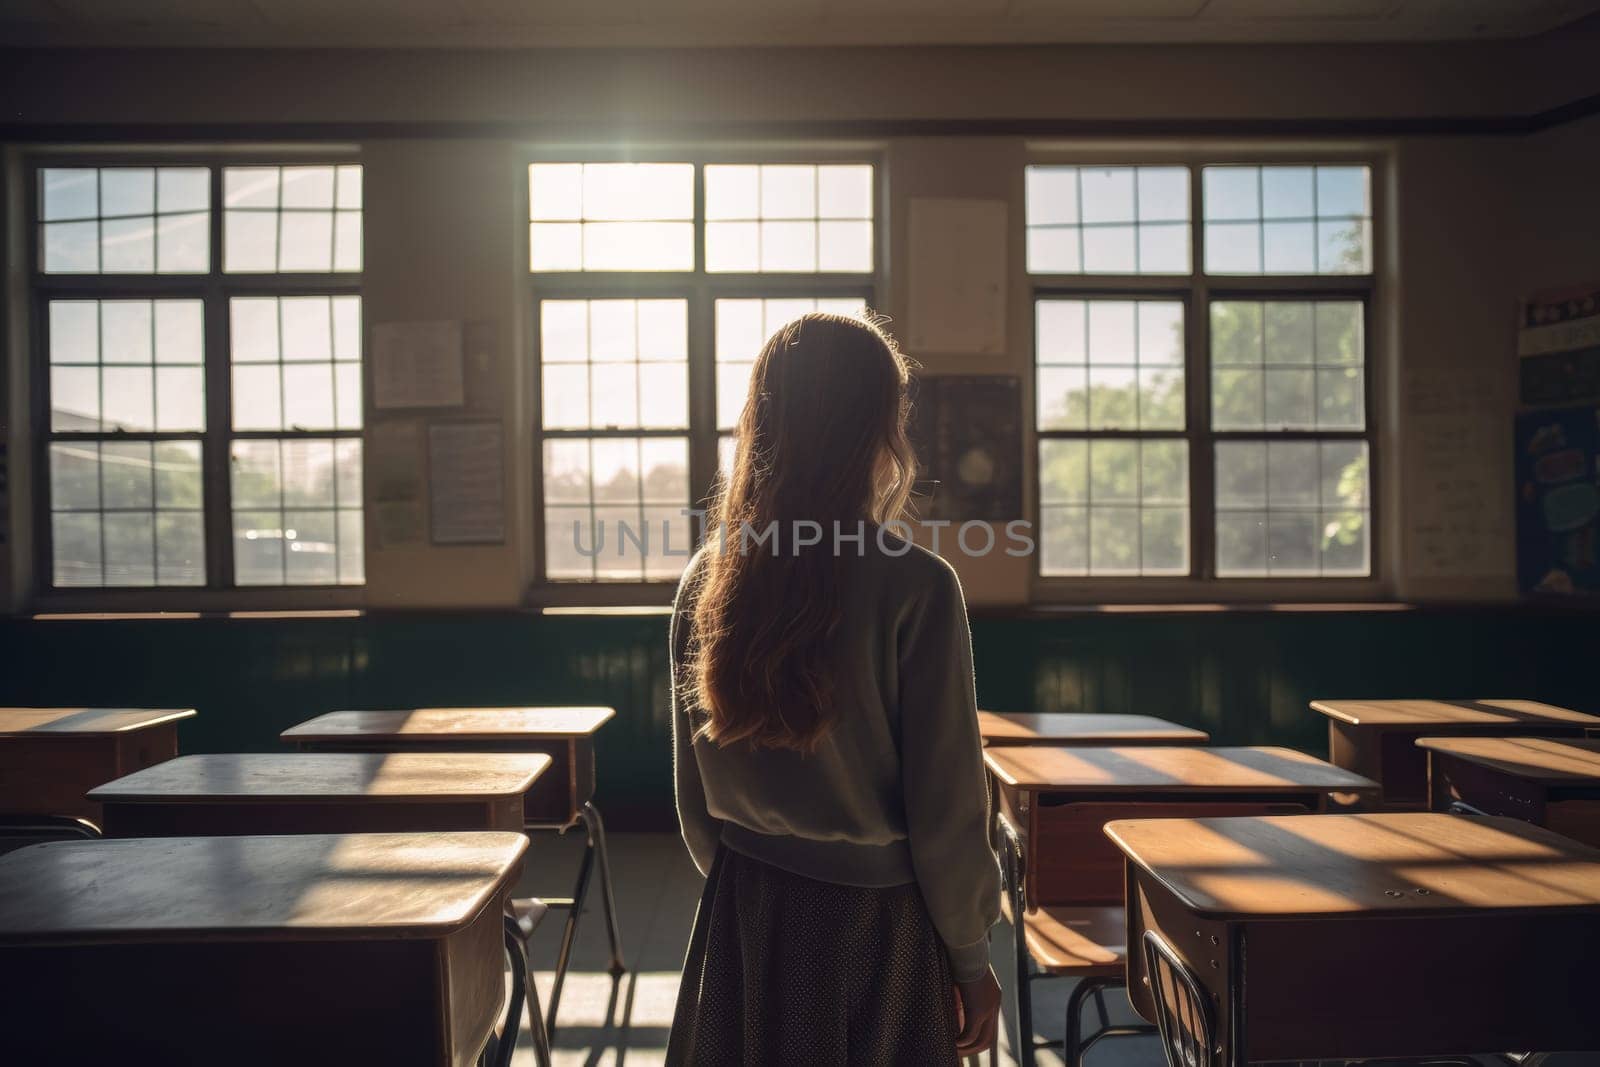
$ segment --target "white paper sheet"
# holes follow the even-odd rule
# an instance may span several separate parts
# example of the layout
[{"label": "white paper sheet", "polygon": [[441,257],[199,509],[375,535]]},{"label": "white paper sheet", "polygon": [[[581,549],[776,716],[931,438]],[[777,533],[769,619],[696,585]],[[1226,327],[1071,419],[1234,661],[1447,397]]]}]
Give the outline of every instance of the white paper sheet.
[{"label": "white paper sheet", "polygon": [[373,405],[378,409],[460,407],[464,403],[462,326],[457,320],[379,323],[372,328]]}]

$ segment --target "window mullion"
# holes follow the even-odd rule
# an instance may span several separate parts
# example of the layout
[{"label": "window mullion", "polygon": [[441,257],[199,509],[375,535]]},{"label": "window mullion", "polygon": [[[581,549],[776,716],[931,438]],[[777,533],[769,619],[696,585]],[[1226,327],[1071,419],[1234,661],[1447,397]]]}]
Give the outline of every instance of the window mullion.
[{"label": "window mullion", "polygon": [[1186,336],[1187,410],[1186,425],[1189,439],[1191,562],[1191,577],[1204,580],[1215,576],[1215,476],[1211,426],[1210,312],[1207,279],[1203,266],[1205,251],[1203,215],[1203,192],[1199,167],[1194,167],[1190,176],[1191,252],[1191,289]]},{"label": "window mullion", "polygon": [[223,277],[223,166],[211,167],[210,271],[207,277],[204,300],[204,372],[206,425],[202,464],[204,519],[208,587],[230,589],[234,586],[230,461],[231,443],[231,376],[229,311]]}]

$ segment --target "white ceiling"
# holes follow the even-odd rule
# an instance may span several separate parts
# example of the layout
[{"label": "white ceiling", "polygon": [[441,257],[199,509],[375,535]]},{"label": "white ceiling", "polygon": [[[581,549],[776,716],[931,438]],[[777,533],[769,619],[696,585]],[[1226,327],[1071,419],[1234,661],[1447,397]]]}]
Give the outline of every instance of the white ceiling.
[{"label": "white ceiling", "polygon": [[1600,0],[0,0],[0,44],[19,46],[454,47],[962,44],[1418,41],[1519,37],[1547,31],[1600,9]]}]

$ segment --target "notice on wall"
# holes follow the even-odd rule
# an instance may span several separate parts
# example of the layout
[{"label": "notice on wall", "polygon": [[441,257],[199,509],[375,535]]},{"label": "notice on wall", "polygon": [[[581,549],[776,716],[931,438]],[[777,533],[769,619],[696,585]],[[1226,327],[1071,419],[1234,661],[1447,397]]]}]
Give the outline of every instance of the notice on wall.
[{"label": "notice on wall", "polygon": [[500,420],[436,421],[428,426],[429,510],[432,543],[440,545],[503,544],[506,535],[503,440],[503,428]]},{"label": "notice on wall", "polygon": [[379,323],[373,327],[371,353],[373,368],[373,402],[376,409],[389,409],[461,407],[464,401],[463,334],[461,323],[453,320]]},{"label": "notice on wall", "polygon": [[378,421],[369,427],[366,440],[367,476],[371,486],[372,512],[376,545],[381,548],[402,547],[421,544],[425,538],[424,523],[422,426],[416,419]]},{"label": "notice on wall", "polygon": [[910,284],[908,348],[915,352],[989,355],[1005,352],[1007,204],[1000,200],[912,198],[909,215],[910,232],[908,266]]},{"label": "notice on wall", "polygon": [[1510,436],[1505,414],[1492,399],[1501,393],[1491,376],[1455,369],[1413,375],[1405,385],[1403,422],[1411,439],[1405,476],[1408,571],[1417,578],[1501,577],[1510,571],[1514,536],[1506,505],[1510,490],[1506,448]]},{"label": "notice on wall", "polygon": [[1521,401],[1528,405],[1545,405],[1600,400],[1600,282],[1537,293],[1522,303],[1518,335]]}]

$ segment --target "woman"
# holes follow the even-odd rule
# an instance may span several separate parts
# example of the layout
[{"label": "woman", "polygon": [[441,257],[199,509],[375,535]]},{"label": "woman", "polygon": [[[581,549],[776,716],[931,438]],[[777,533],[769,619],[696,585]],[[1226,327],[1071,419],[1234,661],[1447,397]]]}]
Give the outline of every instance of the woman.
[{"label": "woman", "polygon": [[998,916],[999,872],[988,838],[988,798],[981,759],[967,618],[958,579],[944,560],[893,535],[910,493],[915,462],[906,437],[908,366],[890,338],[872,322],[815,313],[794,321],[769,339],[758,358],[739,425],[734,465],[711,508],[706,547],[690,562],[680,585],[672,623],[673,707],[677,807],[684,840],[708,882],[697,913],[668,1049],[669,1065],[947,1065],[994,1042],[1000,991],[988,962],[987,932]]}]

